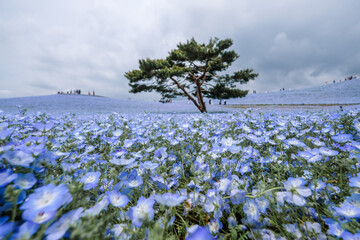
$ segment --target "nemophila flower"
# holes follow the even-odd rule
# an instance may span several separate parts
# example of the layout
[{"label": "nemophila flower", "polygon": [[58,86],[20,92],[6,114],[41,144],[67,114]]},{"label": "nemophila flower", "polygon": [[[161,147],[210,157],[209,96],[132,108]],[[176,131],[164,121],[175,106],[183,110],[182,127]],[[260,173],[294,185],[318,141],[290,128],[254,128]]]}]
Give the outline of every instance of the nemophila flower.
[{"label": "nemophila flower", "polygon": [[321,233],[321,226],[320,224],[316,222],[312,222],[306,221],[304,225],[305,230],[310,232],[319,233],[317,234]]},{"label": "nemophila flower", "polygon": [[[263,240],[273,240],[277,239],[272,231],[268,229],[257,229],[253,230],[255,234],[260,235],[260,238]],[[252,234],[247,234],[250,236],[252,236]]]},{"label": "nemophila flower", "polygon": [[286,139],[287,144],[294,146],[301,147],[305,146],[305,144],[299,140],[295,138],[291,138],[287,140]]},{"label": "nemophila flower", "polygon": [[354,206],[360,208],[360,194],[352,194],[352,195],[346,198],[344,202],[345,204],[349,204]]},{"label": "nemophila flower", "polygon": [[102,195],[98,198],[101,199],[101,200],[97,202],[94,206],[84,211],[85,212],[81,215],[84,216],[95,216],[97,215],[109,205],[109,197],[106,195]]},{"label": "nemophila flower", "polygon": [[14,129],[3,129],[5,130],[0,130],[0,140],[4,141],[6,139],[11,136],[11,135],[14,131]]},{"label": "nemophila flower", "polygon": [[119,129],[116,130],[112,132],[113,136],[118,137],[122,135],[123,131]]},{"label": "nemophila flower", "polygon": [[326,219],[325,222],[329,228],[327,232],[329,234],[338,237],[339,239],[345,230],[341,227],[340,223],[339,223],[332,219]]},{"label": "nemophila flower", "polygon": [[356,130],[358,132],[360,132],[360,121],[358,118],[356,121],[355,119],[353,126]]},{"label": "nemophila flower", "polygon": [[124,142],[123,147],[126,148],[130,148],[136,141],[136,139],[128,139],[124,140]]},{"label": "nemophila flower", "polygon": [[164,160],[164,159],[168,157],[168,153],[166,152],[167,148],[163,147],[158,148],[160,149],[155,150],[154,155],[154,159],[160,161],[160,162]]},{"label": "nemophila flower", "polygon": [[353,139],[353,135],[351,134],[337,134],[339,135],[332,136],[332,138],[335,142],[342,143],[348,142],[352,140]]},{"label": "nemophila flower", "polygon": [[228,224],[233,227],[235,227],[239,224],[238,223],[235,217],[233,216],[229,216],[227,220]]},{"label": "nemophila flower", "polygon": [[318,139],[319,138],[315,138],[310,141],[314,144],[314,145],[318,147],[322,147],[325,146],[325,143]]},{"label": "nemophila flower", "polygon": [[158,163],[154,163],[150,161],[145,161],[142,165],[145,169],[152,170],[156,169],[159,165]]},{"label": "nemophila flower", "polygon": [[214,219],[210,220],[210,221],[207,225],[207,226],[211,233],[213,233],[213,234],[218,232],[221,228],[222,229],[223,226],[221,221],[219,220],[221,219],[216,218],[218,219]]},{"label": "nemophila flower", "polygon": [[301,178],[295,178],[290,177],[288,180],[283,183],[285,188],[287,191],[285,199],[287,202],[292,203],[298,206],[302,206],[306,204],[306,201],[304,197],[309,197],[312,193],[312,192],[310,188],[304,186],[305,184],[304,179],[300,177]]},{"label": "nemophila flower", "polygon": [[285,224],[285,227],[286,231],[292,234],[297,238],[295,239],[301,239],[302,235],[301,231],[300,230],[297,225],[298,224]]},{"label": "nemophila flower", "polygon": [[261,198],[256,198],[255,200],[257,204],[258,208],[260,212],[260,213],[264,213],[265,214],[267,209],[269,205],[269,201],[264,197],[259,197]]},{"label": "nemophila flower", "polygon": [[15,226],[15,222],[4,222],[0,223],[0,239],[6,239],[7,236],[11,233],[12,233],[16,225]]},{"label": "nemophila flower", "polygon": [[40,123],[34,123],[33,126],[36,130],[41,131],[47,131],[51,130],[54,126],[54,123],[53,122],[45,123],[47,124],[42,123],[38,122]]},{"label": "nemophila flower", "polygon": [[229,189],[231,182],[231,180],[227,178],[224,178],[214,183],[214,185],[217,189],[217,191],[222,193],[225,194]]},{"label": "nemophila flower", "polygon": [[56,210],[40,209],[26,209],[22,214],[22,218],[27,221],[29,221],[38,224],[42,224],[47,222],[52,219],[55,215],[56,214]]},{"label": "nemophila flower", "polygon": [[241,190],[237,189],[231,189],[230,195],[230,199],[232,202],[232,203],[236,205],[241,203],[245,201],[245,199],[246,191]]},{"label": "nemophila flower", "polygon": [[7,162],[13,166],[16,166],[29,167],[31,163],[35,160],[32,155],[23,151],[17,150],[11,151],[13,150],[9,150],[5,152],[2,157],[6,159]]},{"label": "nemophila flower", "polygon": [[251,163],[244,163],[246,164],[241,164],[240,170],[239,168],[238,171],[243,175],[246,173],[251,171],[250,164]]},{"label": "nemophila flower", "polygon": [[348,231],[345,230],[342,234],[341,236],[343,239],[344,240],[360,240],[360,233],[357,233],[353,234]]},{"label": "nemophila flower", "polygon": [[346,218],[360,218],[360,208],[349,204],[347,203],[343,204],[341,204],[340,207],[334,207],[334,209],[337,214]]},{"label": "nemophila flower", "polygon": [[[72,197],[67,188],[63,183],[57,186],[52,183],[49,184],[36,189],[33,193],[29,195],[28,199],[21,205],[20,209],[25,210],[24,213],[28,211],[39,210],[45,210],[50,212],[52,211],[56,211],[59,207],[72,201]],[[41,211],[37,212],[40,214]]]},{"label": "nemophila flower", "polygon": [[229,148],[230,147],[234,144],[234,140],[230,137],[226,137],[228,138],[223,138],[221,139],[221,143],[225,148]]},{"label": "nemophila flower", "polygon": [[187,229],[187,233],[188,233],[185,239],[186,240],[211,240],[215,239],[207,228],[197,225],[193,225]]},{"label": "nemophila flower", "polygon": [[101,173],[97,171],[98,172],[89,172],[84,175],[84,177],[83,175],[79,181],[85,184],[83,188],[85,190],[89,190],[94,188],[98,185],[99,179],[101,175]]},{"label": "nemophila flower", "polygon": [[28,189],[32,188],[37,181],[37,180],[34,175],[35,174],[29,173],[25,174],[18,174],[18,178],[14,181],[16,187],[27,190]]},{"label": "nemophila flower", "polygon": [[151,197],[146,199],[142,195],[138,201],[137,200],[137,205],[129,209],[129,217],[132,222],[133,225],[140,228],[144,221],[152,221],[154,217],[154,211],[153,206],[155,202],[153,198]]},{"label": "nemophila flower", "polygon": [[247,217],[247,220],[250,222],[248,223],[253,223],[258,222],[260,216],[260,212],[257,203],[252,199],[247,199],[246,202],[243,207],[243,210]]},{"label": "nemophila flower", "polygon": [[114,227],[109,231],[118,239],[130,239],[131,236],[130,233],[127,233],[127,224],[123,224],[124,223],[120,224],[116,224],[112,226]]},{"label": "nemophila flower", "polygon": [[16,233],[11,236],[12,239],[31,239],[31,237],[38,229],[40,225],[32,222],[26,221],[19,227]]},{"label": "nemophila flower", "polygon": [[130,164],[134,162],[137,159],[133,158],[128,159],[122,158],[113,158],[109,160],[110,163],[121,166],[125,166]]},{"label": "nemophila flower", "polygon": [[320,153],[325,156],[335,156],[339,154],[339,152],[335,150],[332,150],[328,148],[323,147],[319,149]]},{"label": "nemophila flower", "polygon": [[122,183],[130,188],[134,188],[138,187],[143,184],[143,181],[141,176],[132,176],[134,177],[129,177],[128,180],[127,180]]},{"label": "nemophila flower", "polygon": [[62,238],[65,234],[71,225],[75,223],[81,216],[83,209],[81,206],[80,208],[70,211],[61,216],[61,218],[55,222],[45,231],[45,235],[47,235],[47,240],[57,240]]},{"label": "nemophila flower", "polygon": [[360,177],[352,177],[348,180],[350,181],[349,186],[349,187],[353,187],[360,188]]},{"label": "nemophila flower", "polygon": [[0,187],[6,186],[8,184],[15,180],[18,176],[18,174],[14,173],[13,173],[11,169],[7,169],[5,170],[0,172]]},{"label": "nemophila flower", "polygon": [[112,205],[116,207],[125,207],[129,201],[129,198],[125,195],[124,195],[117,191],[110,191],[106,193],[109,197],[109,200]]},{"label": "nemophila flower", "polygon": [[180,196],[179,194],[175,193],[165,193],[161,195],[160,194],[156,194],[154,197],[155,200],[160,204],[167,206],[172,207],[176,206],[180,204],[185,200],[188,198],[185,196]]}]

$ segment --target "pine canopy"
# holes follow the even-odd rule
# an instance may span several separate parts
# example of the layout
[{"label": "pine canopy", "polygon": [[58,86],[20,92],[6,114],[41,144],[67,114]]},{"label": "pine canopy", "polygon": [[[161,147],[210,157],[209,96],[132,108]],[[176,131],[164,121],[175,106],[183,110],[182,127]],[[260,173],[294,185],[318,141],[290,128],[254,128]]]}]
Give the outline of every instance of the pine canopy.
[{"label": "pine canopy", "polygon": [[236,84],[243,84],[256,78],[259,74],[253,73],[253,69],[246,69],[235,72],[231,75],[227,74],[221,75],[218,73],[227,70],[230,66],[239,56],[234,50],[227,50],[234,42],[230,39],[219,40],[218,38],[210,39],[208,44],[199,44],[193,38],[185,43],[179,43],[176,49],[170,51],[167,59],[143,59],[139,60],[139,69],[125,73],[125,77],[129,79],[130,93],[149,92],[158,92],[165,98],[173,98],[177,96],[184,96],[191,100],[201,112],[206,112],[206,106],[203,98],[206,97],[218,99],[224,99],[242,97],[246,96],[247,91],[236,89]]}]

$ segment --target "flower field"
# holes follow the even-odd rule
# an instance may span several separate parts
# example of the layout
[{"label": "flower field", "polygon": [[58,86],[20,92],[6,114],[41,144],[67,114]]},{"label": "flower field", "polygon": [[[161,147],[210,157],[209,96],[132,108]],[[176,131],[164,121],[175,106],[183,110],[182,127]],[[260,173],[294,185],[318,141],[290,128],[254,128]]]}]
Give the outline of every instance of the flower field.
[{"label": "flower field", "polygon": [[262,113],[249,111],[233,114],[117,114],[80,117],[68,114],[47,115],[39,113],[3,115],[0,120],[0,238],[15,239],[341,239],[351,239],[360,238],[360,174],[358,177],[360,157],[360,111],[356,110],[346,112],[292,113]]}]

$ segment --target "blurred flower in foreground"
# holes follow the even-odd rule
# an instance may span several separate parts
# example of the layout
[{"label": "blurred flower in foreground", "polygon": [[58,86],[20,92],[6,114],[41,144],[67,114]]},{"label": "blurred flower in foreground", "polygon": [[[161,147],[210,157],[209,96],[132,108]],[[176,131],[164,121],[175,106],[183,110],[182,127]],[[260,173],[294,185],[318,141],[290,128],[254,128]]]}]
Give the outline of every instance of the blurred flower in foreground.
[{"label": "blurred flower in foreground", "polygon": [[157,202],[163,205],[171,207],[179,205],[179,204],[187,198],[186,196],[179,196],[181,195],[174,193],[176,194],[170,193],[165,193],[162,195],[158,194],[154,197]]},{"label": "blurred flower in foreground", "polygon": [[153,206],[155,202],[153,198],[151,198],[151,197],[147,199],[142,196],[141,196],[137,203],[137,205],[129,209],[129,217],[132,221],[133,225],[137,227],[141,227],[141,226],[144,221],[152,221],[154,217],[154,211]]},{"label": "blurred flower in foreground", "polygon": [[197,225],[193,225],[187,229],[188,233],[188,236],[184,239],[187,240],[208,240],[215,239],[211,234],[207,228]]},{"label": "blurred flower in foreground", "polygon": [[309,197],[312,193],[312,192],[310,188],[304,186],[305,183],[303,178],[295,178],[290,177],[288,180],[283,183],[285,188],[287,192],[285,199],[287,202],[292,203],[298,206],[302,206],[306,204],[306,201],[304,197]]}]

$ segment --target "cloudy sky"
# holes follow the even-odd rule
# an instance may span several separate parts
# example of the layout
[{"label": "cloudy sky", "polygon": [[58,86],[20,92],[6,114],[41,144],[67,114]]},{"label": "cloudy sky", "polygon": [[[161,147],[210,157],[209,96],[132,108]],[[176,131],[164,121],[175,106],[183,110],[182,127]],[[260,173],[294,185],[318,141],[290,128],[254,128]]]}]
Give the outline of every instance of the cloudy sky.
[{"label": "cloudy sky", "polygon": [[124,73],[138,67],[138,60],[142,58],[165,58],[169,50],[176,48],[177,43],[185,41],[193,37],[199,42],[207,42],[210,37],[231,38],[234,42],[233,48],[241,57],[233,63],[232,70],[252,68],[260,75],[256,80],[241,88],[260,91],[278,91],[282,87],[293,89],[320,85],[327,81],[338,80],[350,75],[360,75],[360,0],[260,0],[254,1],[246,0],[136,0],[132,1],[110,0],[0,0],[0,98],[45,95],[72,89],[80,89],[84,92],[95,90],[97,94],[115,98],[150,99],[157,99],[158,95],[142,93],[134,95],[129,93],[128,80],[124,77]]}]

